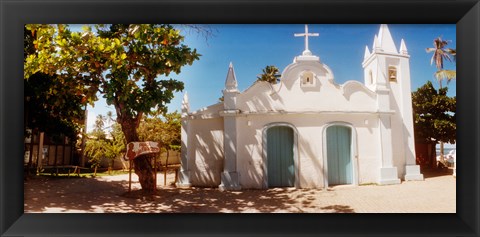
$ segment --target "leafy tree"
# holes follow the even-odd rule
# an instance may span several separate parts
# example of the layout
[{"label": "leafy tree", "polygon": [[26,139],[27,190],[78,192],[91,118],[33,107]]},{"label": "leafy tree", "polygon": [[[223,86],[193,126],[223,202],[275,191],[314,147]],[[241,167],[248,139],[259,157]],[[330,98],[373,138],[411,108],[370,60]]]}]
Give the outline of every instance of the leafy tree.
[{"label": "leafy tree", "polygon": [[418,141],[428,143],[442,143],[446,142],[451,143],[456,143],[456,118],[455,114],[456,110],[456,97],[448,97],[447,95],[448,87],[442,88],[437,91],[433,86],[432,82],[428,81],[427,83],[414,92],[412,92],[412,104],[414,115],[414,120],[415,140]]},{"label": "leafy tree", "polygon": [[[169,160],[170,152],[168,151],[179,151],[181,148],[181,114],[176,111],[175,112],[162,115],[159,113],[157,113],[151,117],[144,119],[141,123],[138,130],[139,132],[140,139],[146,141],[154,141],[159,142],[162,152],[166,152],[166,157],[165,164],[168,164]],[[167,173],[165,171],[164,175],[165,181]]]},{"label": "leafy tree", "polygon": [[108,118],[102,115],[98,115],[95,122],[94,129],[89,135],[89,139],[86,143],[85,152],[87,156],[91,165],[95,169],[94,174],[95,176],[98,167],[99,167],[102,159],[107,159],[109,162],[109,170],[113,165],[113,161],[120,155],[125,151],[125,140],[123,134],[120,127],[118,123],[112,124],[112,130],[109,137],[105,131],[105,122]]},{"label": "leafy tree", "polygon": [[[95,33],[90,26],[85,26],[82,32],[73,32],[69,30],[67,25],[27,25],[28,29],[37,34],[34,43],[37,53],[29,55],[25,60],[24,75],[25,79],[37,72],[49,74],[59,73],[62,78],[72,78],[85,87],[84,91],[78,91],[91,105],[95,101],[97,92],[103,96],[109,105],[115,105],[117,121],[121,126],[127,143],[134,141],[140,141],[136,130],[144,114],[150,114],[152,108],[166,113],[166,106],[171,100],[175,92],[183,90],[183,82],[167,77],[172,73],[180,74],[182,66],[191,65],[200,56],[196,51],[181,43],[184,38],[172,25],[140,24],[124,24],[104,25],[94,25]],[[154,173],[147,155],[134,159],[135,170],[143,190],[149,192],[154,190]]]},{"label": "leafy tree", "polygon": [[[24,106],[25,128],[32,128],[36,131],[45,132],[53,136],[62,134],[74,141],[84,120],[84,113],[82,100],[83,96],[77,93],[71,93],[71,87],[76,91],[81,89],[81,85],[72,82],[71,77],[59,78],[56,73],[48,74],[37,72],[27,76],[24,81]],[[25,28],[24,31],[24,61],[31,55],[35,55],[36,51],[34,42],[37,34]],[[25,132],[26,137],[30,135]]]},{"label": "leafy tree", "polygon": [[262,74],[261,74],[257,77],[257,81],[264,81],[268,82],[272,84],[276,84],[278,79],[279,70],[276,66],[270,65],[271,66],[267,66],[262,70]]},{"label": "leafy tree", "polygon": [[181,127],[181,115],[176,110],[175,112],[162,115],[158,113],[150,117],[145,118],[140,124],[138,131],[140,140],[145,141],[154,141],[158,142],[164,150],[174,150],[181,145],[181,137],[180,133]]},{"label": "leafy tree", "polygon": [[89,162],[94,170],[94,176],[96,175],[97,169],[100,165],[102,159],[107,156],[107,146],[106,135],[104,131],[104,118],[102,115],[98,115],[96,119],[93,131],[89,134],[89,137],[86,143],[85,149],[85,153],[89,158]]},{"label": "leafy tree", "polygon": [[111,151],[117,158],[120,154],[121,155],[126,151],[126,147],[125,138],[120,125],[118,123],[114,123],[112,126],[112,130],[110,133],[112,140],[111,139],[112,144]]},{"label": "leafy tree", "polygon": [[181,143],[181,114],[176,111],[168,114],[167,113],[165,117],[167,126],[167,130],[168,130],[170,135],[169,138],[169,144],[172,145],[180,145]]}]

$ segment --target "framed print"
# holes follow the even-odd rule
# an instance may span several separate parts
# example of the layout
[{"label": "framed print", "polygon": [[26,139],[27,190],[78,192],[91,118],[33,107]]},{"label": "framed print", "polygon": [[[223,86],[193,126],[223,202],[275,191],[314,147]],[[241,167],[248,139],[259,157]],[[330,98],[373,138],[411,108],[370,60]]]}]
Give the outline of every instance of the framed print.
[{"label": "framed print", "polygon": [[[0,37],[0,109],[0,236],[171,236],[175,235],[186,236],[352,236],[480,236],[479,175],[479,126],[480,56],[480,5],[478,1],[357,1],[353,0],[341,1],[258,1],[236,0],[227,1],[187,0],[173,1],[161,0],[47,1],[36,0],[24,1],[0,0],[1,22]],[[151,213],[120,214],[116,213],[86,214],[74,213],[24,213],[24,175],[23,164],[34,152],[25,153],[24,120],[24,83],[21,76],[23,71],[23,34],[25,24],[54,24],[58,23],[74,24],[123,23],[214,24],[264,24],[285,25],[298,24],[303,27],[294,32],[302,39],[291,39],[301,42],[300,57],[295,58],[296,62],[303,61],[309,63],[317,60],[308,39],[319,36],[314,30],[303,24],[380,24],[456,24],[456,42],[459,54],[458,58],[457,97],[459,101],[456,111],[457,137],[457,155],[461,158],[457,165],[456,188],[456,213],[423,214],[403,213],[334,213],[263,213],[259,214]],[[287,147],[293,152],[286,157],[292,166],[306,161],[299,157],[297,128],[281,122],[271,122],[258,135],[258,141],[272,146],[258,151],[259,159],[251,162],[261,162],[278,147]],[[336,138],[336,143],[319,143],[318,149],[337,146],[349,151],[347,158],[359,153],[349,142],[343,144],[340,140],[353,141],[362,136],[342,122],[330,122],[321,132],[318,139]],[[321,70],[300,67],[300,69],[285,70],[286,74],[295,71],[291,77],[301,82],[295,89],[308,93],[326,88],[326,82],[334,79],[328,66]],[[270,176],[256,180],[259,188],[287,185],[296,188],[305,185],[299,176],[298,166],[291,170],[270,166],[264,161],[260,169],[270,171]],[[368,164],[352,163],[352,167],[340,176],[329,176],[326,171],[317,185],[369,183],[358,178],[358,174]],[[228,71],[222,98],[226,107],[236,105],[237,84],[232,63],[224,71]],[[400,66],[403,62],[400,57],[391,59],[383,74],[388,76],[388,83],[400,84],[404,72]],[[71,151],[69,139],[64,139],[62,148],[43,148],[46,161],[66,160],[65,155]],[[231,172],[224,172],[214,179],[216,187],[234,190],[239,186]],[[365,92],[360,96],[353,93],[359,85],[351,83],[341,90],[345,95],[367,100],[373,96]],[[343,161],[339,157],[337,163],[326,157],[319,172],[340,166]],[[396,42],[399,49],[397,53],[407,55],[409,44]],[[375,120],[365,115],[361,126],[370,127]],[[256,126],[255,120],[241,121],[245,128]],[[269,139],[282,136],[292,138],[268,143]],[[28,136],[28,144],[38,144],[36,136]],[[274,180],[273,172],[285,175],[286,179]],[[238,42],[252,42],[245,39],[253,35],[238,36]],[[372,56],[374,48],[366,49],[365,58]],[[366,70],[365,76],[371,75],[370,85],[375,83],[374,75]],[[394,183],[398,180],[383,178],[383,184]],[[388,26],[382,25],[380,32],[388,32]],[[413,170],[409,177],[414,181],[417,174]],[[393,170],[384,168],[385,177]],[[231,170],[235,166],[225,163],[225,167]],[[232,115],[227,112],[222,115],[226,118]]]}]

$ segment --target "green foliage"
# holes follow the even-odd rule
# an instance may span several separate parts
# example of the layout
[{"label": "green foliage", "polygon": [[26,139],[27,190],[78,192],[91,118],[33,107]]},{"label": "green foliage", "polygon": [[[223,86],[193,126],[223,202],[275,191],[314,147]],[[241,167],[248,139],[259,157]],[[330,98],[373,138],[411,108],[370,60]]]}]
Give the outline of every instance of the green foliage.
[{"label": "green foliage", "polygon": [[181,128],[181,115],[176,111],[172,113],[168,113],[163,116],[158,113],[150,117],[146,117],[140,124],[138,130],[139,136],[141,141],[152,141],[159,142],[163,150],[169,149],[170,150],[179,150],[181,143],[181,136],[180,132]]},{"label": "green foliage", "polygon": [[[25,127],[37,129],[52,135],[58,135],[63,134],[74,140],[84,120],[83,99],[83,95],[73,92],[82,87],[76,83],[72,82],[71,78],[65,77],[60,77],[55,73],[49,74],[37,72],[28,76],[24,82],[25,112]],[[34,39],[36,38],[36,34],[24,28],[24,59],[35,55]]]},{"label": "green foliage", "polygon": [[124,135],[122,131],[121,127],[118,123],[114,123],[112,126],[112,130],[110,133],[112,139],[109,141],[111,142],[110,147],[110,152],[116,156],[123,154],[126,150],[125,136]]},{"label": "green foliage", "polygon": [[89,138],[86,143],[85,148],[85,154],[88,158],[88,162],[90,163],[92,168],[97,168],[100,166],[101,160],[105,157],[106,157],[107,150],[106,149],[107,143],[105,140],[101,139],[93,138],[91,139]]},{"label": "green foliage", "polygon": [[117,110],[117,116],[121,119],[125,117],[134,118],[143,113],[149,113],[152,107],[156,107],[165,112],[167,103],[173,98],[173,93],[183,89],[183,83],[174,79],[168,78],[156,80],[157,76],[161,75],[168,76],[172,72],[179,74],[183,65],[190,65],[201,56],[197,52],[180,43],[183,39],[178,30],[169,25],[134,24],[128,25],[95,25],[96,32],[92,32],[92,27],[84,27],[83,32],[71,32],[66,25],[27,25],[28,29],[38,34],[34,43],[38,53],[27,56],[24,73],[25,78],[39,71],[48,74],[52,74],[59,71],[65,76],[72,76],[88,86],[83,93],[91,104],[96,100],[95,95],[99,90],[106,99],[108,104],[114,104]]},{"label": "green foliage", "polygon": [[108,159],[111,166],[114,159],[123,154],[125,150],[125,139],[122,131],[120,125],[116,123],[112,125],[112,130],[108,138],[106,133],[104,125],[107,118],[101,115],[98,115],[95,124],[94,130],[90,133],[89,133],[85,148],[85,154],[88,158],[92,168],[99,168],[102,159]]},{"label": "green foliage", "polygon": [[456,143],[456,118],[455,114],[456,110],[456,97],[448,97],[447,95],[448,88],[442,88],[437,91],[433,86],[432,82],[429,81],[412,94],[412,100],[414,115],[415,141],[434,142],[441,142]]},{"label": "green foliage", "polygon": [[278,79],[279,70],[276,66],[270,65],[271,66],[267,66],[262,70],[262,74],[259,75],[259,77],[257,77],[257,81],[264,81],[268,82],[272,84],[276,84]]}]

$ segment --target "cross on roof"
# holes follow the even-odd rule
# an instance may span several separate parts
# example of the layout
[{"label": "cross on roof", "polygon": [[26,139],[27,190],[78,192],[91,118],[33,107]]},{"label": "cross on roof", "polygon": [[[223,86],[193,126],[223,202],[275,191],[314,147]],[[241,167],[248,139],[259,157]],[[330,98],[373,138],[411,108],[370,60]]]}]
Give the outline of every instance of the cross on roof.
[{"label": "cross on roof", "polygon": [[311,36],[319,36],[319,33],[309,33],[308,30],[308,26],[309,25],[305,24],[305,33],[295,33],[294,36],[297,37],[305,37],[305,51],[303,51],[303,55],[312,55],[311,51],[309,51],[308,44],[308,37]]}]

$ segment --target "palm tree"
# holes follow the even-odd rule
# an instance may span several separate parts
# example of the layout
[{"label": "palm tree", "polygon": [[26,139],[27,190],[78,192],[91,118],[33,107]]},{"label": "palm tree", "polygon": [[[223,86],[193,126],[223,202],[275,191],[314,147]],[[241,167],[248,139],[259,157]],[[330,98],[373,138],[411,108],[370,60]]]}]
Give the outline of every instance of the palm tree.
[{"label": "palm tree", "polygon": [[[437,68],[437,72],[434,75],[439,83],[439,88],[442,89],[442,80],[447,80],[447,85],[451,80],[456,79],[456,70],[448,70],[444,69],[444,59],[445,59],[451,62],[452,60],[450,54],[456,62],[456,49],[445,48],[448,44],[448,40],[443,40],[439,35],[433,42],[434,48],[426,48],[427,53],[433,52],[431,60],[431,66],[434,61]],[[443,163],[444,153],[444,143],[440,141],[440,154],[441,160]]]},{"label": "palm tree", "polygon": [[272,65],[268,66],[267,66],[261,71],[264,72],[257,77],[257,81],[264,81],[268,82],[272,84],[276,84],[277,82],[277,78],[279,73],[279,69],[275,66]]},{"label": "palm tree", "polygon": [[427,53],[433,52],[431,60],[431,64],[435,63],[438,70],[434,75],[439,83],[440,88],[442,88],[442,82],[444,79],[447,80],[447,85],[451,80],[456,79],[456,70],[444,70],[444,60],[452,61],[452,58],[449,56],[453,56],[453,60],[456,61],[456,49],[445,48],[448,44],[448,40],[442,40],[442,37],[437,37],[433,42],[434,48],[426,48]]}]

